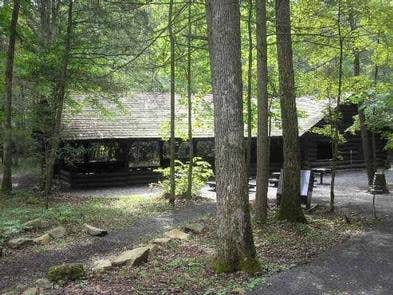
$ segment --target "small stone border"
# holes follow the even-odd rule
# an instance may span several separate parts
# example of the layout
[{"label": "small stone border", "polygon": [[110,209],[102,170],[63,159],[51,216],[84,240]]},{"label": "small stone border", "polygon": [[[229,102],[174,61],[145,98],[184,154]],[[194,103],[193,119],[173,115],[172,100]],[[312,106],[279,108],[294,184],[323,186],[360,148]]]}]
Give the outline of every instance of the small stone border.
[{"label": "small stone border", "polygon": [[[193,234],[200,234],[205,230],[205,226],[200,223],[192,223],[181,228],[177,228],[164,232],[162,237],[155,238],[148,242],[130,250],[126,250],[115,256],[110,258],[104,258],[93,261],[88,268],[93,273],[97,273],[104,272],[115,267],[120,267],[125,265],[129,265],[136,267],[146,262],[151,252],[160,246],[164,246],[173,240],[189,240]],[[35,295],[42,294],[44,290],[56,288],[60,288],[59,284],[63,283],[68,280],[78,280],[86,275],[84,264],[65,263],[64,264],[52,266],[48,271],[48,278],[38,279],[35,283],[30,286],[17,286],[14,290],[4,293],[4,295],[22,294],[27,295]],[[60,226],[49,231],[40,237],[47,235],[51,238],[58,238],[65,235],[65,228]],[[77,275],[73,272],[77,270]]]}]

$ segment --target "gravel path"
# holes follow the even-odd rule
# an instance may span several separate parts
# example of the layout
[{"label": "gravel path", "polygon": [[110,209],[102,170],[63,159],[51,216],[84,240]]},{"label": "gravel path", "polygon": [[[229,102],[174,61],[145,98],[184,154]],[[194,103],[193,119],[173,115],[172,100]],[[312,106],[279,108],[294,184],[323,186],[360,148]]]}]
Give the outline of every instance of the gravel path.
[{"label": "gravel path", "polygon": [[182,209],[174,209],[173,211],[164,213],[156,217],[152,217],[141,219],[127,228],[122,230],[110,232],[107,236],[93,239],[91,243],[73,245],[61,250],[46,251],[37,253],[31,253],[19,256],[11,257],[0,260],[0,290],[10,287],[18,283],[26,283],[45,275],[50,266],[66,262],[85,262],[95,256],[103,256],[120,250],[123,248],[131,248],[137,245],[141,240],[148,239],[158,236],[170,228],[176,226],[195,220],[207,214],[214,212],[215,206],[214,202],[209,202],[198,205],[194,205],[188,208]]},{"label": "gravel path", "polygon": [[[383,221],[375,229],[369,231],[361,237],[347,242],[334,248],[318,257],[310,264],[299,266],[287,271],[271,276],[266,283],[249,294],[368,294],[393,294],[393,186],[390,185],[390,194],[377,196],[376,204],[378,217]],[[338,210],[358,212],[369,217],[372,213],[371,196],[366,191],[366,187],[357,185],[366,182],[365,172],[347,172],[338,174],[336,202]],[[329,190],[328,186],[318,186],[314,195],[314,201],[325,205],[329,202],[328,195]],[[393,171],[389,170],[387,174],[388,183],[393,184]]]}]

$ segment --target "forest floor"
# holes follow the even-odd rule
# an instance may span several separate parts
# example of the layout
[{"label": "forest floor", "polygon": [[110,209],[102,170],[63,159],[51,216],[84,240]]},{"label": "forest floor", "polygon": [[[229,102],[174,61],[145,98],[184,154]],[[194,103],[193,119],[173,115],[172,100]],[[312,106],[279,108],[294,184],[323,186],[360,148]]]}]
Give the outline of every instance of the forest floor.
[{"label": "forest floor", "polygon": [[[262,271],[255,276],[239,273],[228,275],[215,275],[210,268],[210,260],[214,252],[216,224],[214,214],[215,205],[212,199],[202,199],[192,202],[179,202],[175,209],[169,207],[165,200],[148,195],[140,196],[105,197],[81,195],[67,194],[58,196],[49,212],[42,209],[42,204],[37,204],[35,199],[23,194],[5,203],[0,203],[2,212],[7,212],[0,217],[0,230],[5,229],[15,233],[23,233],[23,222],[36,217],[44,218],[51,224],[59,223],[65,225],[69,233],[65,238],[45,246],[32,246],[19,250],[8,250],[0,260],[0,289],[13,287],[17,284],[29,284],[36,279],[44,276],[50,266],[64,262],[82,262],[87,264],[95,259],[109,257],[125,249],[130,249],[153,238],[162,236],[163,232],[174,227],[178,228],[187,223],[197,221],[205,226],[205,231],[185,241],[172,241],[164,247],[160,247],[152,252],[147,263],[137,268],[126,266],[112,269],[106,272],[98,274],[89,273],[85,280],[49,290],[49,294],[171,294],[175,293],[208,294],[244,293],[248,290],[256,289],[263,293],[274,285],[274,280],[287,273],[291,273],[308,261],[312,265],[323,264],[324,258],[319,258],[321,253],[334,250],[349,244],[357,245],[368,233],[364,234],[364,228],[376,230],[385,223],[385,219],[393,216],[393,208],[384,205],[378,196],[377,205],[380,220],[374,221],[371,217],[371,196],[365,192],[366,188],[360,185],[364,180],[363,172],[342,172],[337,177],[337,211],[334,215],[327,212],[328,196],[328,185],[316,185],[312,201],[320,205],[318,209],[307,215],[308,225],[294,225],[276,222],[272,211],[267,225],[261,229],[255,227],[254,232],[258,257],[262,264]],[[106,237],[94,238],[88,237],[80,228],[84,222],[109,229],[109,233]],[[274,195],[274,189],[270,189],[269,196]],[[273,288],[271,294],[281,293]],[[385,198],[388,203],[391,196]],[[270,208],[274,208],[272,199]]]},{"label": "forest floor", "polygon": [[[393,168],[386,172],[387,181],[390,185],[390,194],[376,195],[376,204],[378,221],[371,227],[367,227],[365,234],[336,246],[314,259],[311,263],[299,266],[272,276],[249,294],[286,294],[379,294],[392,295],[393,285],[393,175]],[[356,213],[360,216],[370,216],[372,211],[371,196],[365,192],[365,186],[360,184],[366,181],[364,173],[352,172],[338,176],[338,188],[336,198],[337,211]],[[327,198],[319,198],[318,203],[327,204]]]}]

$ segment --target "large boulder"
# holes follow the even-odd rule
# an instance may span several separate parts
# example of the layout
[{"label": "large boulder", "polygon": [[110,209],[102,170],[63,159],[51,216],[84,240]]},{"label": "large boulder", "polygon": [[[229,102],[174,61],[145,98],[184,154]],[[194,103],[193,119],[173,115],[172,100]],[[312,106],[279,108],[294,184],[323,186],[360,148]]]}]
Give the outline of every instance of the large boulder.
[{"label": "large boulder", "polygon": [[190,238],[190,234],[185,233],[185,232],[178,229],[174,229],[170,231],[164,233],[165,236],[172,239],[184,240],[188,240]]},{"label": "large boulder", "polygon": [[141,247],[126,251],[122,253],[116,257],[112,260],[112,265],[114,266],[118,266],[126,264],[129,264],[133,266],[137,266],[147,261],[150,250],[150,247],[146,246],[148,247]]},{"label": "large boulder", "polygon": [[51,236],[47,233],[45,234],[44,234],[34,239],[33,240],[34,243],[40,245],[45,245],[49,243],[51,238]]},{"label": "large boulder", "polygon": [[93,272],[103,272],[111,268],[112,266],[112,262],[108,259],[101,259],[93,262],[92,269]]},{"label": "large boulder", "polygon": [[56,265],[49,268],[48,273],[48,278],[51,282],[68,281],[79,280],[85,277],[85,270],[83,264],[77,263],[70,263],[66,264]]},{"label": "large boulder", "polygon": [[104,236],[108,234],[107,230],[102,229],[89,225],[85,223],[84,225],[83,223],[84,228],[85,228],[87,233],[92,236]]},{"label": "large boulder", "polygon": [[8,241],[7,243],[10,248],[14,249],[18,249],[23,247],[27,245],[33,244],[33,239],[25,237],[18,237],[20,238],[15,238]]},{"label": "large boulder", "polygon": [[62,226],[59,226],[52,229],[47,232],[52,238],[57,239],[65,237],[66,233],[66,229]]}]

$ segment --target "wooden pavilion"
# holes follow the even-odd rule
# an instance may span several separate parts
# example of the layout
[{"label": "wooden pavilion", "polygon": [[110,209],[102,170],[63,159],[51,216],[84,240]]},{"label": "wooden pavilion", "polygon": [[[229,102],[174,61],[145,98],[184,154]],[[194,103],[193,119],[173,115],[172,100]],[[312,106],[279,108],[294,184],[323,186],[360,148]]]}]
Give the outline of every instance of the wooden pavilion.
[{"label": "wooden pavilion", "polygon": [[[159,93],[143,93],[125,96],[114,102],[105,102],[100,109],[84,102],[84,98],[79,99],[79,112],[67,107],[63,120],[62,153],[57,166],[60,178],[74,188],[81,187],[115,186],[150,183],[159,180],[159,174],[153,171],[159,167],[169,166],[169,147],[166,139],[169,133],[170,100],[169,94]],[[326,124],[325,119],[326,103],[307,97],[298,97],[297,102],[299,117],[299,129],[302,163],[303,168],[330,166],[331,151],[329,139],[311,132],[313,127],[320,127]],[[212,111],[213,107],[211,96],[195,99],[194,128],[193,146],[195,155],[201,157],[214,165],[214,139]],[[347,142],[340,146],[341,157],[338,168],[364,168],[360,136],[355,135],[347,137]],[[176,97],[176,116],[177,158],[184,161],[188,159],[189,145],[184,140],[187,128],[187,107],[180,97]],[[271,130],[271,169],[276,171],[283,165],[281,128],[279,122],[273,122]],[[351,125],[357,109],[352,105],[344,105],[341,110],[343,114],[342,126],[343,130]],[[256,140],[254,136],[252,145],[251,174],[255,173],[256,163]],[[378,140],[378,155],[380,161],[384,161],[383,142]]]}]

